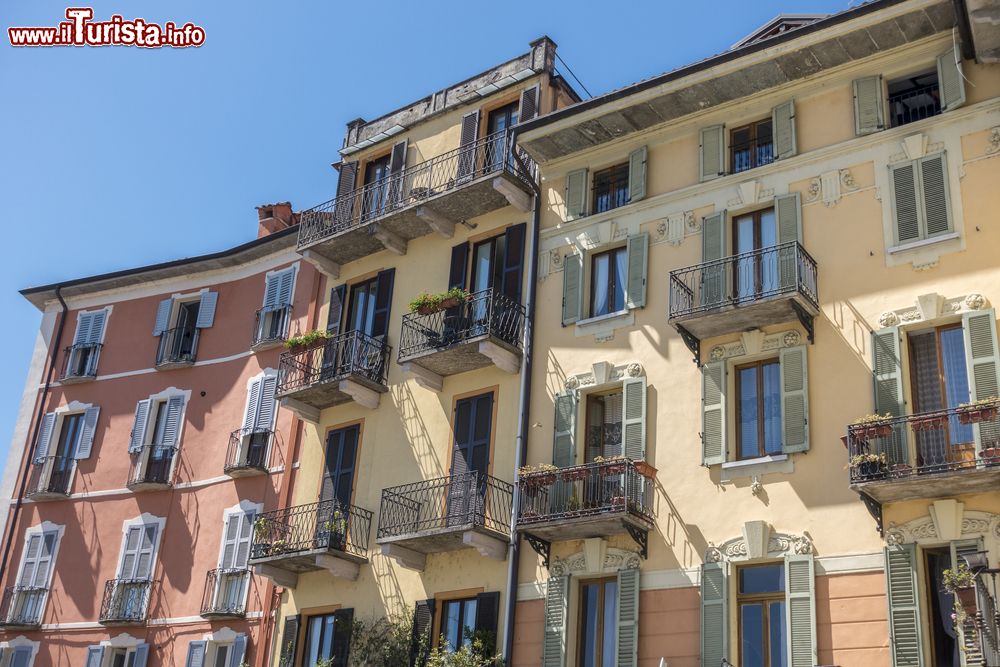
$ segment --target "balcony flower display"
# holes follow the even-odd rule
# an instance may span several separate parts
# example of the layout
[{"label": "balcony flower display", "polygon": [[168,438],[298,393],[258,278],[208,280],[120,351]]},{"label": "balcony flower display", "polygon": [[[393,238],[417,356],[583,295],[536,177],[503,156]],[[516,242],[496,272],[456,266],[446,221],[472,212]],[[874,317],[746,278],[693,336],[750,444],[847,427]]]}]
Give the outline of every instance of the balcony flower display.
[{"label": "balcony flower display", "polygon": [[870,479],[884,476],[886,472],[887,459],[884,453],[874,454],[868,453],[852,456],[850,460],[850,467],[855,477],[866,478]]},{"label": "balcony flower display", "polygon": [[857,439],[866,442],[873,438],[885,437],[891,434],[893,429],[891,422],[893,416],[888,413],[884,415],[872,414],[863,416],[853,421],[850,426],[850,431],[852,436]]},{"label": "balcony flower display", "polygon": [[526,465],[518,469],[518,475],[519,479],[524,486],[531,488],[537,488],[550,485],[554,483],[556,478],[557,467],[550,464],[540,464],[536,466]]},{"label": "balcony flower display", "polygon": [[325,331],[321,330],[314,330],[305,333],[289,337],[284,343],[285,348],[291,351],[297,351],[307,348],[320,341],[324,341],[329,338],[329,334]]},{"label": "balcony flower display", "polygon": [[958,407],[957,414],[960,422],[965,425],[986,422],[996,421],[998,416],[998,400],[995,396],[985,399],[983,399],[962,404]]},{"label": "balcony flower display", "polygon": [[455,287],[443,293],[433,294],[422,292],[410,302],[409,306],[410,312],[414,312],[422,315],[428,315],[462,305],[469,300],[470,296],[469,292],[461,288]]},{"label": "balcony flower display", "polygon": [[603,457],[599,456],[594,459],[595,463],[600,464],[599,470],[599,474],[604,477],[624,474],[626,465],[626,460],[623,456]]},{"label": "balcony flower display", "polygon": [[955,569],[946,569],[942,571],[942,582],[943,588],[955,596],[956,605],[960,605],[966,615],[975,615],[978,609],[975,586],[975,577],[964,562],[960,562]]},{"label": "balcony flower display", "polygon": [[914,417],[911,421],[912,428],[916,432],[920,432],[936,430],[941,430],[947,425],[948,419],[948,415],[929,415],[924,417]]}]

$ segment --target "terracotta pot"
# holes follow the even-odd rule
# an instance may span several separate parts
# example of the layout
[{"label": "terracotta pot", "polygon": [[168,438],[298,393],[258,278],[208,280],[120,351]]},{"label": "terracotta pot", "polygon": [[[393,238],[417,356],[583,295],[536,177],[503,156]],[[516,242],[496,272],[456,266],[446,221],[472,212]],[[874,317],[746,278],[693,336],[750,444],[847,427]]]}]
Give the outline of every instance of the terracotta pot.
[{"label": "terracotta pot", "polygon": [[578,469],[574,470],[567,470],[561,471],[559,476],[562,481],[571,482],[585,479],[591,475],[591,471],[587,469]]},{"label": "terracotta pot", "polygon": [[440,303],[440,309],[448,309],[456,307],[462,302],[457,298],[447,298]]},{"label": "terracotta pot", "polygon": [[920,432],[943,429],[947,423],[947,417],[941,416],[936,417],[931,417],[912,421],[912,427],[915,432]]},{"label": "terracotta pot", "polygon": [[958,413],[958,417],[960,422],[965,425],[978,423],[986,421],[996,421],[998,414],[998,409],[994,407],[986,407],[984,408],[969,408],[961,409]]},{"label": "terracotta pot", "polygon": [[657,469],[644,461],[638,461],[634,463],[635,470],[642,476],[648,479],[654,479],[657,473]]},{"label": "terracotta pot", "polygon": [[962,588],[956,589],[954,593],[956,598],[959,602],[967,615],[974,616],[978,611],[978,605],[975,587],[970,586]]},{"label": "terracotta pot", "polygon": [[1000,448],[994,447],[987,448],[984,448],[981,453],[981,457],[987,465],[1000,465]]},{"label": "terracotta pot", "polygon": [[610,476],[622,474],[625,470],[625,462],[621,462],[605,463],[600,466],[599,471],[602,476]]},{"label": "terracotta pot", "polygon": [[416,312],[420,315],[425,316],[433,314],[439,311],[438,307],[430,305],[423,306],[416,307]]},{"label": "terracotta pot", "polygon": [[521,478],[521,483],[525,486],[531,488],[538,488],[552,485],[555,481],[555,473],[535,473]]}]

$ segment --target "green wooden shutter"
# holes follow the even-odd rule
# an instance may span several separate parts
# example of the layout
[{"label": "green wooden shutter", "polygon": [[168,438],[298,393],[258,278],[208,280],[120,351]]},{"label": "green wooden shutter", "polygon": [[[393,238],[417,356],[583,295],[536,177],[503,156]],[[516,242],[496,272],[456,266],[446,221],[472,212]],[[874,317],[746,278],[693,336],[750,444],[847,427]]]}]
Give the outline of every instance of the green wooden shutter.
[{"label": "green wooden shutter", "polygon": [[896,243],[902,243],[917,240],[921,237],[921,215],[916,165],[913,161],[890,166],[893,219]]},{"label": "green wooden shutter", "polygon": [[919,193],[922,206],[920,211],[923,215],[923,234],[927,237],[931,237],[951,231],[950,203],[945,156],[943,152],[922,158],[918,161],[920,186]]},{"label": "green wooden shutter", "polygon": [[460,149],[458,163],[457,180],[462,181],[472,178],[477,166],[478,154],[476,141],[478,137],[479,123],[479,110],[474,111],[463,115],[461,124]]},{"label": "green wooden shutter", "polygon": [[[337,667],[349,667],[350,663],[350,650],[353,628],[354,608],[342,608],[334,612],[334,631],[332,651],[332,656],[333,665]],[[231,667],[239,667],[235,662]]]},{"label": "green wooden shutter", "polygon": [[[702,223],[702,262],[707,263],[722,259],[725,254],[725,230],[726,210],[704,217]],[[721,262],[702,267],[700,302],[702,306],[714,307],[720,305],[724,298],[725,291],[725,265]]]},{"label": "green wooden shutter", "polygon": [[860,136],[869,134],[885,129],[883,96],[884,92],[881,74],[858,79],[853,81],[855,124],[856,135]]},{"label": "green wooden shutter", "polygon": [[797,152],[794,100],[788,101],[772,109],[773,151],[775,159],[781,159],[794,156]]},{"label": "green wooden shutter", "polygon": [[519,112],[518,117],[518,124],[522,124],[528,122],[538,115],[539,99],[540,88],[537,84],[522,91],[520,98]]},{"label": "green wooden shutter", "polygon": [[809,450],[808,402],[807,345],[784,348],[779,353],[781,384],[782,436],[782,449],[783,453],[803,452]]},{"label": "green wooden shutter", "polygon": [[[801,226],[801,207],[800,194],[796,192],[774,198],[774,206],[777,223],[778,241],[782,246],[794,242],[801,242],[802,235]],[[777,268],[780,288],[784,290],[791,290],[796,287],[798,270],[797,251],[796,246],[789,246],[778,249]],[[765,259],[765,268],[767,264]]]},{"label": "green wooden shutter", "polygon": [[647,166],[647,147],[643,146],[629,153],[628,188],[630,201],[635,202],[644,198],[646,194]]},{"label": "green wooden shutter", "polygon": [[725,169],[725,156],[724,125],[716,125],[700,129],[699,133],[700,145],[700,178],[701,182],[712,180],[724,175]]},{"label": "green wooden shutter", "polygon": [[476,594],[477,601],[475,619],[475,631],[485,633],[491,638],[494,643],[493,649],[495,650],[498,637],[499,613],[500,592],[495,591]]},{"label": "green wooden shutter", "polygon": [[627,259],[628,263],[625,302],[626,308],[643,308],[646,304],[646,296],[648,265],[648,246],[649,236],[647,232],[629,238],[627,244]]},{"label": "green wooden shutter", "polygon": [[575,426],[577,407],[577,397],[575,391],[556,395],[555,400],[554,427],[552,463],[558,467],[565,467],[573,465],[576,459],[575,442]]},{"label": "green wooden shutter", "polygon": [[701,611],[700,615],[701,637],[701,667],[719,667],[728,656],[728,600],[726,563],[703,563],[701,575]]},{"label": "green wooden shutter", "polygon": [[[963,324],[968,378],[970,390],[970,399],[974,401],[1000,397],[1000,383],[998,383],[998,372],[1000,368],[996,327],[996,313],[993,309],[963,313]],[[1000,427],[996,421],[974,424],[974,430],[977,452],[981,452],[985,442],[994,447],[1000,437]]]},{"label": "green wooden shutter", "polygon": [[954,47],[937,57],[937,69],[940,92],[940,102],[943,113],[959,107],[965,103],[966,97],[960,54]]},{"label": "green wooden shutter", "polygon": [[566,629],[568,612],[569,588],[570,576],[554,576],[549,578],[546,587],[546,593],[544,609],[544,632],[542,662],[542,667],[566,667]]},{"label": "green wooden shutter", "polygon": [[[905,412],[902,376],[902,365],[900,351],[900,336],[898,327],[890,327],[872,332],[871,344],[875,413],[882,415],[888,414],[894,417],[902,416]],[[890,464],[898,463],[907,464],[909,459],[906,433],[903,426],[898,426],[892,435],[881,439]]]},{"label": "green wooden shutter", "polygon": [[717,361],[704,364],[702,368],[703,379],[702,384],[702,401],[703,407],[702,426],[703,465],[709,465],[725,463],[727,454],[726,431],[726,361]]},{"label": "green wooden shutter", "polygon": [[814,667],[817,663],[814,576],[814,564],[812,555],[789,554],[785,556],[785,579],[787,639],[789,667]]},{"label": "green wooden shutter", "polygon": [[645,460],[646,450],[647,381],[645,377],[623,380],[623,416],[622,420],[623,436],[623,452],[626,458],[636,461]]},{"label": "green wooden shutter", "polygon": [[924,667],[922,647],[922,623],[918,593],[916,545],[912,544],[885,547],[886,574],[889,615],[890,643],[893,667]]},{"label": "green wooden shutter", "polygon": [[587,206],[587,192],[588,170],[585,168],[568,172],[566,176],[566,185],[565,194],[567,214],[567,219],[571,220],[582,217],[586,214]]},{"label": "green wooden shutter", "polygon": [[619,570],[618,575],[618,610],[616,644],[617,667],[636,667],[638,663],[637,651],[638,641],[640,582],[640,571],[636,568]]},{"label": "green wooden shutter", "polygon": [[564,326],[575,322],[582,318],[583,300],[583,257],[579,252],[565,256],[564,260],[563,281],[562,322]]}]

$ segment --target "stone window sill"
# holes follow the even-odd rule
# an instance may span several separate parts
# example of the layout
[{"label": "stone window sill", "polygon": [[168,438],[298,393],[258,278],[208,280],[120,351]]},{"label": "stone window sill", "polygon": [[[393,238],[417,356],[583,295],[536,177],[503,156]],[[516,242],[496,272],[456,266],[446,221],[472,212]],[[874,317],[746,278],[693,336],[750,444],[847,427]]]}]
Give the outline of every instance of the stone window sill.
[{"label": "stone window sill", "polygon": [[633,310],[624,310],[578,321],[575,326],[575,335],[579,337],[593,335],[597,339],[607,340],[612,338],[616,329],[634,326],[635,320]]},{"label": "stone window sill", "polygon": [[890,254],[895,254],[913,250],[917,250],[932,245],[958,239],[959,235],[956,231],[941,235],[890,247],[887,251]]},{"label": "stone window sill", "polygon": [[747,478],[774,473],[792,473],[794,469],[792,458],[786,454],[776,454],[750,459],[721,463],[721,482],[740,478]]}]

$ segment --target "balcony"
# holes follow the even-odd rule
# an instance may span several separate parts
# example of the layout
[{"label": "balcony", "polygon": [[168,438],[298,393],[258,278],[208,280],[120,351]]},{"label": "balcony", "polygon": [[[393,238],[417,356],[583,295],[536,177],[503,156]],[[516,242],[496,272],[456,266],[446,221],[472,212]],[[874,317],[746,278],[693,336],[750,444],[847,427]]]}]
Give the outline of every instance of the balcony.
[{"label": "balcony", "polygon": [[410,313],[403,316],[398,360],[404,369],[414,374],[421,384],[440,391],[443,377],[493,365],[514,375],[519,372],[522,358],[521,343],[525,314],[523,306],[496,290],[488,289],[472,294],[463,304],[430,314]]},{"label": "balcony", "polygon": [[[998,421],[999,399],[973,407],[960,407],[850,425],[845,439],[850,459],[850,485],[852,489],[879,504],[915,499],[951,497],[959,494],[989,492],[1000,488],[1000,425]],[[979,434],[980,445],[976,445],[976,430]]]},{"label": "balcony", "polygon": [[25,493],[27,498],[36,502],[66,499],[69,495],[71,482],[75,466],[75,459],[69,457],[51,456],[34,459],[29,480]]},{"label": "balcony", "polygon": [[256,311],[256,322],[251,347],[255,352],[281,346],[287,338],[291,313],[291,306],[287,305],[263,308]]},{"label": "balcony", "polygon": [[813,318],[819,313],[816,262],[798,243],[793,241],[677,270],[670,272],[669,321],[675,327],[694,354],[699,355],[699,342],[707,338],[740,332],[798,319],[806,330],[811,341],[813,337]]},{"label": "balcony", "polygon": [[167,489],[172,486],[173,461],[177,451],[175,447],[155,445],[146,445],[132,455],[132,466],[126,487],[133,492],[154,491]]},{"label": "balcony", "polygon": [[5,589],[0,606],[0,628],[10,630],[25,630],[36,629],[40,627],[44,605],[48,591],[46,587],[20,586],[13,586]]},{"label": "balcony", "polygon": [[157,351],[155,367],[160,370],[166,370],[194,365],[196,358],[200,329],[189,327],[179,327],[166,330],[161,333]]},{"label": "balcony", "polygon": [[337,272],[341,265],[385,249],[405,255],[407,241],[435,232],[450,239],[456,224],[499,209],[511,204],[523,211],[530,210],[531,187],[528,179],[509,156],[510,136],[507,131],[502,131],[376,181],[301,213],[297,249],[307,258],[329,271]]},{"label": "balcony", "polygon": [[373,409],[378,406],[380,395],[387,391],[386,379],[390,349],[386,343],[358,331],[351,331],[326,340],[303,350],[282,353],[279,368],[279,378],[276,394],[284,406],[294,410],[305,419],[318,422],[320,410],[352,401]]},{"label": "balcony", "polygon": [[152,583],[150,580],[130,579],[113,579],[106,582],[99,619],[99,623],[106,626],[116,626],[141,625],[145,623],[149,602]]},{"label": "balcony", "polygon": [[207,619],[240,619],[246,616],[246,599],[250,573],[246,568],[238,569],[223,569],[219,568],[211,570],[207,573],[200,615]]},{"label": "balcony", "polygon": [[271,429],[251,428],[241,428],[232,432],[229,439],[224,470],[225,474],[231,477],[236,478],[268,474],[271,445],[274,438],[274,433]]},{"label": "balcony", "polygon": [[382,495],[377,539],[384,555],[394,558],[403,567],[420,571],[425,568],[427,554],[474,548],[484,556],[499,560],[506,559],[512,507],[512,484],[474,472],[461,474],[384,489]]},{"label": "balcony", "polygon": [[357,579],[361,564],[367,562],[372,512],[359,507],[341,505],[337,500],[328,500],[317,503],[292,507],[261,514],[254,523],[254,534],[249,561],[257,574],[271,579],[276,585],[295,588],[299,573],[325,570],[334,576],[353,580]]},{"label": "balcony", "polygon": [[[977,641],[975,647],[979,655],[966,655],[967,660],[966,664],[1000,665],[1000,609],[997,604],[1000,597],[1000,569],[971,567],[975,573],[975,585],[977,608],[975,614],[966,617],[966,632],[973,631]],[[980,552],[976,556],[985,559],[987,552]]]},{"label": "balcony", "polygon": [[98,361],[103,344],[77,344],[64,349],[64,364],[60,379],[61,383],[68,384],[90,380],[96,378]]}]

